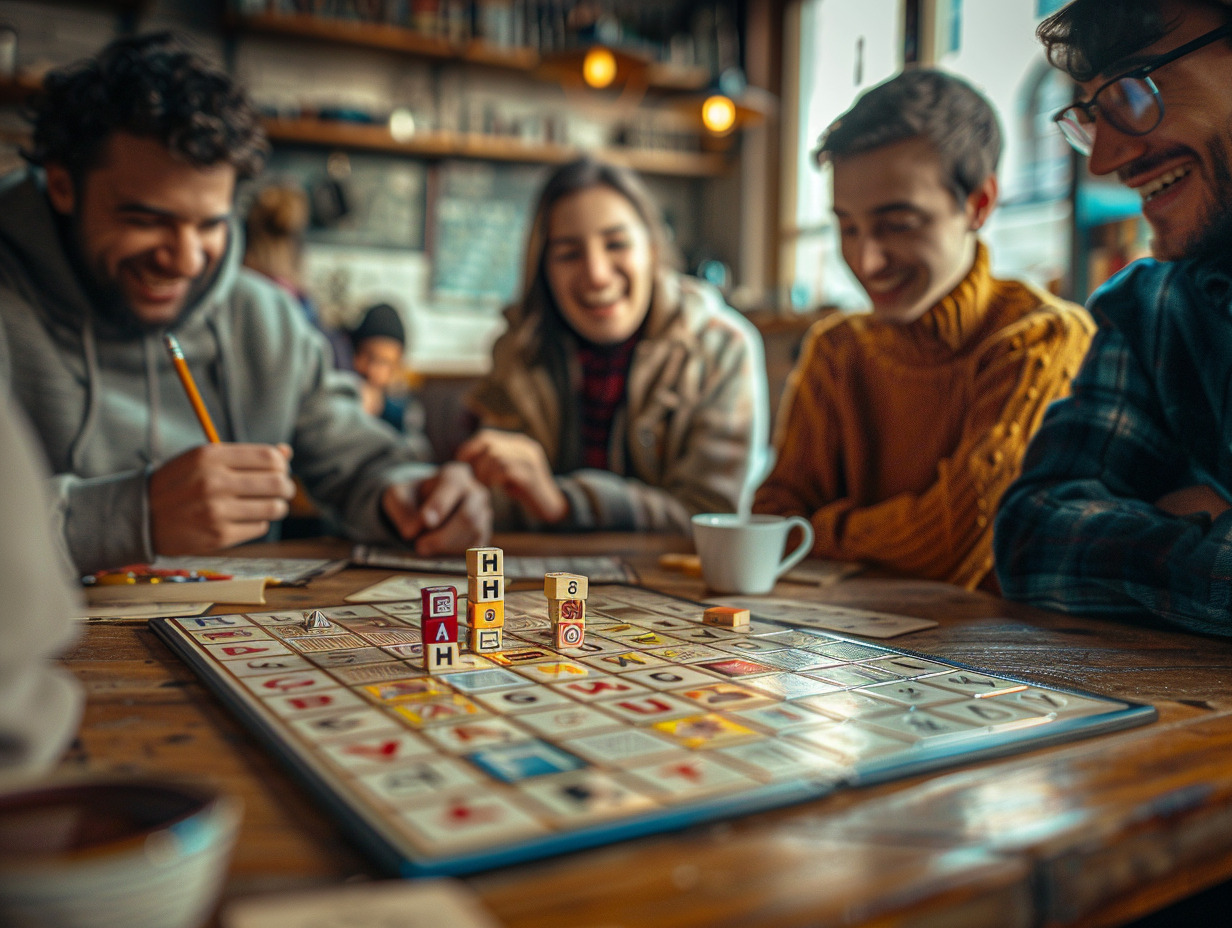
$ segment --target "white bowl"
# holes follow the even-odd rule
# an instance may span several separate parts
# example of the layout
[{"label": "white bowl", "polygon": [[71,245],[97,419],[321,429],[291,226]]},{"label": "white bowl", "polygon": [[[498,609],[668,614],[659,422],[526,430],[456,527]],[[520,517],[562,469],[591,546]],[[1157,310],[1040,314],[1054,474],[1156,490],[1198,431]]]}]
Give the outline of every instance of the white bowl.
[{"label": "white bowl", "polygon": [[202,787],[147,780],[111,780],[72,783],[0,794],[0,925],[16,928],[39,925],[60,928],[199,928],[210,916],[222,883],[240,820],[240,802]]}]

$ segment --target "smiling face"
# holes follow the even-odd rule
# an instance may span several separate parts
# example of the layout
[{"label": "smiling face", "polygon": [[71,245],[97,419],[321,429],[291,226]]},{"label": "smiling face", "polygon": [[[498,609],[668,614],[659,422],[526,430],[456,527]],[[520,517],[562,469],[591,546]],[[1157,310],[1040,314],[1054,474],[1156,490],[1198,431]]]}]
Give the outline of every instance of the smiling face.
[{"label": "smiling face", "polygon": [[960,205],[944,182],[940,161],[930,144],[921,138],[910,138],[861,153],[833,158],[833,198],[843,258],[871,300],[874,317],[904,325],[919,318],[957,286],[973,266],[977,231],[990,213],[996,197],[996,179],[991,176]]},{"label": "smiling face", "polygon": [[47,165],[48,196],[55,210],[72,218],[85,268],[105,300],[117,304],[146,326],[164,326],[177,320],[197,284],[214,271],[226,250],[236,177],[235,167],[224,163],[202,169],[177,159],[158,141],[118,132],[107,142],[101,164],[87,171],[79,188],[65,168],[52,164]]},{"label": "smiling face", "polygon": [[633,336],[648,313],[652,294],[655,259],[647,227],[627,198],[608,186],[593,186],[563,197],[552,208],[548,216],[544,265],[548,286],[565,320],[578,335],[594,344],[617,344]]},{"label": "smiling face", "polygon": [[[1227,41],[1218,41],[1163,66],[1151,74],[1163,101],[1164,113],[1160,125],[1145,136],[1129,136],[1098,117],[1089,166],[1093,174],[1113,174],[1142,197],[1144,216],[1153,229],[1152,250],[1162,260],[1175,260],[1221,244],[1229,233],[1222,219],[1232,205],[1232,98],[1227,89],[1232,83],[1232,50]],[[1081,85],[1085,100],[1104,82],[1222,25],[1226,18],[1215,8],[1182,2],[1164,3],[1165,21],[1177,22],[1171,33],[1092,80]],[[1213,236],[1222,239],[1218,244],[1210,241]]]}]

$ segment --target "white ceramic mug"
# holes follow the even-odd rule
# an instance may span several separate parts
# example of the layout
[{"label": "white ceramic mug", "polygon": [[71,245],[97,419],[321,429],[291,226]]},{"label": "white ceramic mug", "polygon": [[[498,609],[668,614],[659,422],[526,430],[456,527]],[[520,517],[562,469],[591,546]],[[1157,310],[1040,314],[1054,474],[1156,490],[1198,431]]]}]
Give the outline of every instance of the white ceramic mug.
[{"label": "white ceramic mug", "polygon": [[[810,523],[800,516],[750,515],[728,514],[699,514],[692,517],[694,543],[700,559],[703,578],[711,590],[723,593],[762,594],[771,590],[776,580],[807,555],[813,546],[814,532]],[[783,552],[792,527],[799,527],[803,536],[798,546],[784,557]]]}]

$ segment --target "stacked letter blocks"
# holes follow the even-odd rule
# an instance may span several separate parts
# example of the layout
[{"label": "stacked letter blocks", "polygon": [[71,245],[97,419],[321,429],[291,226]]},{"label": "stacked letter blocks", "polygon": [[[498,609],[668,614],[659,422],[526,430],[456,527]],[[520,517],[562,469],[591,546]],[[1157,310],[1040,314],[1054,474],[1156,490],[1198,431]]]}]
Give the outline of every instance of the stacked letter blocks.
[{"label": "stacked letter blocks", "polygon": [[457,609],[457,592],[453,586],[424,587],[421,592],[423,605],[421,630],[422,636],[424,669],[429,672],[455,669],[459,663],[459,655]]},{"label": "stacked letter blocks", "polygon": [[545,573],[544,591],[549,603],[549,616],[556,648],[575,648],[584,644],[585,630],[585,605],[588,589],[588,580],[585,576],[561,572]]},{"label": "stacked letter blocks", "polygon": [[468,622],[470,627],[469,642],[471,651],[482,654],[500,652],[503,646],[504,596],[503,550],[495,547],[469,548],[466,553],[468,580]]}]

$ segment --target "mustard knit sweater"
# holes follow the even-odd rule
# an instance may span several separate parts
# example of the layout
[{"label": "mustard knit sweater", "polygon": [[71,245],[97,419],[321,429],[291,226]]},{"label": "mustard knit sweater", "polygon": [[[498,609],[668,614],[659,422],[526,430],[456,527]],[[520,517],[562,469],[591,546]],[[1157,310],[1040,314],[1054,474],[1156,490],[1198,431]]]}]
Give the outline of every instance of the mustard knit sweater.
[{"label": "mustard knit sweater", "polygon": [[868,315],[827,317],[811,328],[800,360],[787,385],[776,425],[777,466],[755,496],[755,511],[809,517],[816,531],[815,556],[875,563],[906,574],[975,587],[992,571],[992,518],[1001,495],[1019,471],[1022,455],[1049,402],[1066,394],[1095,330],[1087,311],[1029,285],[990,277],[987,250],[980,244],[971,273],[946,298],[908,326],[879,321]]}]

